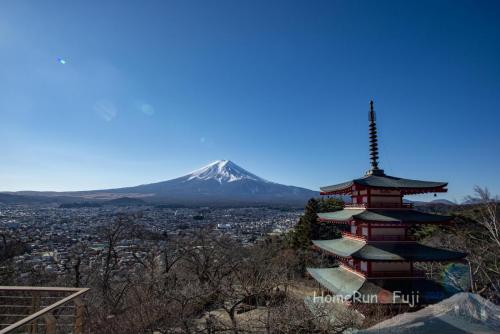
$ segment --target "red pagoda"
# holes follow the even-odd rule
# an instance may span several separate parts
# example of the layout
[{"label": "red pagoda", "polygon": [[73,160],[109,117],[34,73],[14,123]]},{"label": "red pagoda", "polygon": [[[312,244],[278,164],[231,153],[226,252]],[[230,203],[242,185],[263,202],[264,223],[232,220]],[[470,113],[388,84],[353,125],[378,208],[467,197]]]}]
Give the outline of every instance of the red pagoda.
[{"label": "red pagoda", "polygon": [[425,272],[416,270],[415,263],[435,261],[440,262],[461,261],[467,254],[418,244],[408,231],[412,227],[424,224],[448,224],[451,220],[450,216],[431,214],[414,210],[412,203],[407,203],[402,199],[406,195],[446,192],[447,183],[414,180],[386,175],[378,164],[378,141],[373,101],[370,101],[369,128],[371,169],[362,177],[346,182],[321,188],[321,195],[350,195],[352,202],[339,211],[318,214],[320,221],[336,224],[342,232],[342,238],[327,240],[312,240],[313,247],[327,255],[335,257],[340,265],[332,268],[307,268],[308,272],[324,288],[333,294],[349,298],[357,296],[357,301],[366,302],[374,302],[374,295],[379,303],[401,303],[406,302],[405,296],[413,296],[416,302],[425,304],[438,301],[448,296],[448,291],[442,284],[426,278]]}]

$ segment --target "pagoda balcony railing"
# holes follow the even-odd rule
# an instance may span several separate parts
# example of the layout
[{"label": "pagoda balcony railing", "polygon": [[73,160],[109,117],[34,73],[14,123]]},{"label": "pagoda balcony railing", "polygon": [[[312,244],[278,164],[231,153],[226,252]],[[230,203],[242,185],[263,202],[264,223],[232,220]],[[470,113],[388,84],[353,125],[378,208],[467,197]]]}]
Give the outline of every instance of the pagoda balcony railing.
[{"label": "pagoda balcony railing", "polygon": [[360,265],[351,265],[350,263],[343,261],[341,262],[341,266],[347,269],[357,273],[362,276],[366,276],[366,272],[363,272],[361,269]]},{"label": "pagoda balcony railing", "polygon": [[20,286],[0,286],[0,334],[14,333],[45,334],[67,333],[82,334],[84,322],[85,306],[81,297],[85,293],[90,289],[84,288],[40,287]]},{"label": "pagoda balcony railing", "polygon": [[403,271],[373,271],[369,273],[362,270],[360,264],[352,265],[346,262],[343,262],[343,266],[348,269],[353,271],[369,279],[386,278],[426,278],[426,272],[421,270]]},{"label": "pagoda balcony railing", "polygon": [[354,204],[356,203],[345,203],[344,206],[344,208],[366,208],[368,207],[366,203]]},{"label": "pagoda balcony railing", "polygon": [[414,270],[410,271],[373,271],[369,273],[365,273],[365,274],[369,279],[380,278],[423,278],[427,277],[425,271],[417,270]]},{"label": "pagoda balcony railing", "polygon": [[343,237],[355,239],[363,241],[366,241],[366,237],[365,236],[353,234],[348,232],[342,231],[341,234]]},{"label": "pagoda balcony railing", "polygon": [[413,203],[373,203],[369,205],[367,204],[369,203],[346,203],[345,205],[344,203],[344,208],[382,208],[380,209],[386,208],[391,209],[395,208],[400,209],[409,209],[413,208]]},{"label": "pagoda balcony railing", "polygon": [[409,242],[413,242],[417,240],[414,236],[394,235],[378,235],[369,237],[350,233],[351,232],[342,231],[341,233],[343,237],[355,239],[363,241],[392,241]]}]

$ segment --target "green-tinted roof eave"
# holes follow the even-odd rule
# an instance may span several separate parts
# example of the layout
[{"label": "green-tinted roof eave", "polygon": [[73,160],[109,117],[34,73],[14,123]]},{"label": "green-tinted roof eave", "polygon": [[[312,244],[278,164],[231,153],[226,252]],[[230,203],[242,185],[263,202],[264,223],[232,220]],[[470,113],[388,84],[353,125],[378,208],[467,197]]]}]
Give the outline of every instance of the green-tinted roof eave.
[{"label": "green-tinted roof eave", "polygon": [[318,213],[319,220],[334,221],[348,221],[352,220],[380,222],[405,223],[438,223],[451,221],[452,217],[450,216],[426,213],[419,211],[408,209],[345,209],[333,212]]},{"label": "green-tinted roof eave", "polygon": [[395,209],[369,209],[353,216],[354,219],[365,221],[395,222],[406,223],[404,222],[413,223],[437,223],[450,221],[452,217],[449,216],[427,213],[410,209],[409,210]]},{"label": "green-tinted roof eave", "polygon": [[325,192],[337,191],[338,190],[349,188],[353,185],[354,182],[352,181],[347,181],[349,182],[344,182],[339,184],[321,187],[320,186],[320,191]]},{"label": "green-tinted roof eave", "polygon": [[339,239],[323,240],[312,240],[313,244],[317,247],[327,252],[344,257],[348,257],[362,248],[366,243],[363,241],[350,238],[337,238]]},{"label": "green-tinted roof eave", "polygon": [[381,176],[375,175],[371,175],[354,180],[354,183],[361,185],[369,186],[373,187],[392,188],[426,188],[445,187],[447,184],[447,182],[432,181],[427,181],[410,179],[402,178],[386,175]]},{"label": "green-tinted roof eave", "polygon": [[402,189],[424,189],[429,190],[434,189],[438,190],[447,186],[448,182],[414,180],[385,175],[368,175],[361,178],[355,179],[351,181],[329,186],[321,187],[320,190],[325,193],[329,193],[343,191],[349,191],[352,185],[354,184],[362,186],[377,188]]},{"label": "green-tinted roof eave", "polygon": [[343,221],[352,220],[353,216],[361,213],[367,209],[344,209],[342,210],[336,211],[334,212],[318,213],[318,217],[322,220]]},{"label": "green-tinted roof eave", "polygon": [[463,259],[467,254],[460,252],[452,251],[428,246],[417,243],[371,243],[366,245],[359,250],[352,254],[352,257],[357,259],[377,261],[454,261]]},{"label": "green-tinted roof eave", "polygon": [[346,297],[354,295],[355,292],[359,290],[366,280],[367,279],[350,271],[345,269],[341,266],[333,268],[307,268],[308,273],[325,288],[334,293],[341,296]]},{"label": "green-tinted roof eave", "polygon": [[460,252],[452,251],[444,249],[436,248],[412,242],[411,243],[405,242],[376,242],[366,243],[364,241],[343,237],[342,238],[327,240],[313,240],[313,245],[324,251],[343,257],[351,257],[356,259],[378,261],[453,261],[463,259],[467,254]]}]

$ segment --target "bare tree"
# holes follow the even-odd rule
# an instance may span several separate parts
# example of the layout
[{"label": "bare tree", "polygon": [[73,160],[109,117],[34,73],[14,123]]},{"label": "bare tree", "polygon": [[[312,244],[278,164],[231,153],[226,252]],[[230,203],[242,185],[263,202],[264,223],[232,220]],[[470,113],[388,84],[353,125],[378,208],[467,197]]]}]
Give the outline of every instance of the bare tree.
[{"label": "bare tree", "polygon": [[481,206],[480,206],[478,222],[488,231],[489,235],[491,241],[495,243],[497,247],[500,247],[500,221],[498,218],[498,204],[499,200],[498,196],[492,197],[488,189],[475,186],[474,190],[480,201]]},{"label": "bare tree", "polygon": [[266,325],[265,333],[324,333],[339,334],[351,329],[360,327],[362,320],[362,316],[355,310],[344,305],[332,303],[316,303],[312,301],[305,303],[304,300],[288,296],[281,304],[270,307],[266,316],[263,320]]},{"label": "bare tree", "polygon": [[278,246],[268,243],[259,243],[251,247],[247,248],[235,245],[231,251],[227,254],[226,261],[232,264],[229,274],[223,277],[220,283],[218,293],[223,302],[221,306],[228,316],[231,323],[231,329],[234,333],[238,333],[242,328],[248,328],[248,324],[239,323],[238,315],[238,311],[243,312],[260,307],[269,306],[275,302],[284,292],[289,283],[290,275],[290,269],[287,265],[287,257],[282,254],[281,250]]},{"label": "bare tree", "polygon": [[[475,186],[476,197],[467,197],[472,203],[454,208],[454,227],[443,226],[434,230],[427,240],[433,244],[443,246],[447,248],[464,252],[468,254],[466,260],[469,267],[470,287],[472,292],[477,293],[495,302],[500,301],[500,248],[499,241],[498,198],[493,198],[488,189]],[[445,268],[442,264],[432,264],[436,272],[442,274]],[[462,285],[462,282],[458,282],[454,276],[446,275],[447,280],[452,284]]]}]

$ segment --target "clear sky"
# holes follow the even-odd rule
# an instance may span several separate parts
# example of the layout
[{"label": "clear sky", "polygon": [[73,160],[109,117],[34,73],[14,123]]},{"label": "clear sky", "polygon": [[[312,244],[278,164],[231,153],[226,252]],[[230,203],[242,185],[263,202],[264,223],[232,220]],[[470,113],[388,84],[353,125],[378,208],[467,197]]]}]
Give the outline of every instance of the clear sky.
[{"label": "clear sky", "polygon": [[361,176],[369,167],[367,117],[370,97],[374,97],[380,135],[380,166],[393,176],[449,181],[449,193],[443,197],[459,200],[471,192],[474,185],[488,185],[494,193],[500,193],[500,1],[252,1],[247,0],[207,1],[35,1],[0,1],[0,190],[77,190],[127,186],[175,178],[214,160],[229,159],[252,172],[269,180],[313,189]]}]

